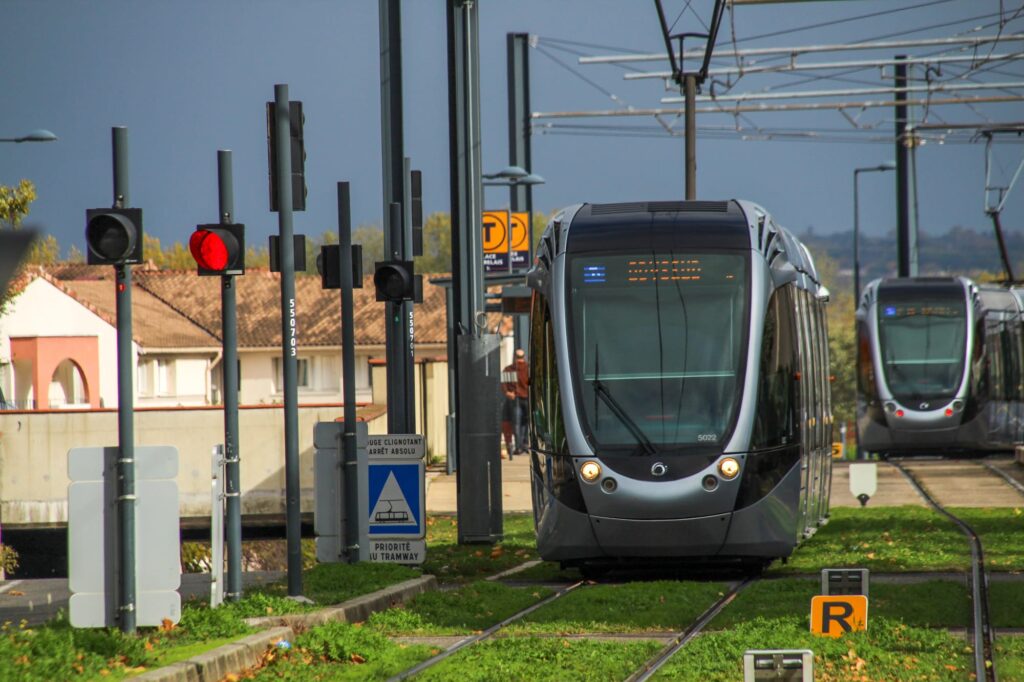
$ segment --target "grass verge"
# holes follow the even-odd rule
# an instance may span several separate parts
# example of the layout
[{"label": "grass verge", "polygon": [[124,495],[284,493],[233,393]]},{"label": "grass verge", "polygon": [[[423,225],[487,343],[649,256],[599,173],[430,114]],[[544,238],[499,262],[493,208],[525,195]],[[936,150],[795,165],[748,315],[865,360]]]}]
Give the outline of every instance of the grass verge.
[{"label": "grass verge", "polygon": [[369,628],[391,635],[441,635],[460,634],[483,630],[526,608],[551,594],[552,590],[544,588],[512,588],[499,583],[484,581],[478,581],[455,590],[428,592],[419,595],[405,605],[371,615],[366,624]]},{"label": "grass verge", "polygon": [[1017,571],[1024,570],[1024,506],[1016,508],[953,508],[949,511],[962,519],[972,527],[981,539],[987,568],[996,571]]},{"label": "grass verge", "polygon": [[996,638],[995,647],[995,659],[996,669],[1000,678],[1004,680],[1024,680],[1024,636],[1002,636]]},{"label": "grass verge", "polygon": [[508,631],[534,633],[633,632],[681,630],[726,592],[727,586],[720,583],[654,581],[585,586],[530,614],[524,619],[510,626]]},{"label": "grass verge", "polygon": [[1016,627],[1024,627],[1024,582],[1018,581],[1011,582],[995,581],[989,581],[989,592],[990,614],[993,627],[999,628]]},{"label": "grass verge", "polygon": [[439,652],[430,646],[404,646],[393,643],[384,636],[367,628],[340,622],[332,622],[312,629],[297,637],[289,649],[279,649],[268,652],[254,678],[260,680],[286,679],[297,682],[328,680],[368,680],[385,679],[412,666]]},{"label": "grass verge", "polygon": [[965,537],[955,525],[931,509],[913,506],[865,508],[833,508],[829,522],[793,553],[786,565],[776,562],[769,571],[776,573],[796,573],[819,572],[822,567],[857,566],[880,572],[935,571],[967,570],[970,562],[970,550]]},{"label": "grass verge", "polygon": [[972,662],[963,640],[944,631],[913,627],[884,618],[872,619],[866,632],[851,633],[835,639],[810,635],[804,618],[790,616],[770,619],[760,618],[737,624],[729,629],[704,634],[692,641],[663,667],[653,679],[692,682],[734,682],[743,678],[742,653],[750,649],[811,649],[814,653],[814,679],[820,682],[835,682],[855,680],[862,682],[908,682],[912,680],[961,681],[969,678]]},{"label": "grass verge", "polygon": [[456,682],[507,680],[528,680],[532,682],[561,682],[624,679],[648,658],[661,648],[661,644],[651,641],[620,643],[550,638],[508,637],[483,642],[463,650],[417,676],[416,680],[440,680]]},{"label": "grass verge", "polygon": [[435,575],[442,582],[454,582],[471,581],[506,570],[529,560],[537,558],[532,514],[509,514],[504,517],[504,536],[502,541],[494,545],[459,545],[457,541],[457,523],[454,515],[430,515],[427,520],[427,554],[425,563],[421,567],[424,573]]},{"label": "grass verge", "polygon": [[[876,617],[902,621],[909,625],[920,627],[966,627],[972,617],[967,589],[963,584],[951,581],[930,581],[902,584],[874,581],[870,583],[868,616],[869,628]],[[729,629],[756,618],[801,617],[805,628],[809,627],[811,597],[820,594],[820,580],[793,578],[766,580],[753,584],[743,592],[709,624],[709,628],[717,630]]]}]

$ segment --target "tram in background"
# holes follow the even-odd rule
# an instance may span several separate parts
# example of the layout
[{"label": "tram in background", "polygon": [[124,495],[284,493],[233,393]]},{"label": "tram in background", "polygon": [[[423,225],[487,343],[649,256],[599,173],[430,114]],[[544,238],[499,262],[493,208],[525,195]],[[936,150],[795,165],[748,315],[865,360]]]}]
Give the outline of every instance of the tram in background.
[{"label": "tram in background", "polygon": [[858,346],[858,447],[867,452],[886,454],[929,454],[987,452],[1012,449],[1024,439],[1024,306],[1020,290],[999,285],[979,285],[966,278],[920,278],[875,279],[865,287],[857,312]]},{"label": "tram in background", "polygon": [[744,200],[573,205],[555,215],[546,230],[526,282],[532,288],[530,429],[533,502],[540,556],[592,570],[639,561],[687,566],[707,560],[759,566],[786,555],[825,520],[829,502],[832,428],[825,307],[828,297],[806,248],[759,207]]}]

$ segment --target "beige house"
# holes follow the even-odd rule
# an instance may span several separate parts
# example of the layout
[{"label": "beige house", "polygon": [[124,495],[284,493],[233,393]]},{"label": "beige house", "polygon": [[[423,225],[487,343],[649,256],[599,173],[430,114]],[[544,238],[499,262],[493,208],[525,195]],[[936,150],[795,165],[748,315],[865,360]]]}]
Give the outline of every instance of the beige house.
[{"label": "beige house", "polygon": [[[12,299],[0,322],[0,386],[8,409],[116,408],[117,404],[115,288],[112,267],[64,265],[27,272],[12,288]],[[136,407],[184,407],[222,404],[220,279],[187,272],[136,268],[133,272],[133,345],[135,403]],[[263,405],[283,402],[279,275],[257,269],[237,278],[238,348],[240,371],[240,404]],[[342,399],[340,299],[337,292],[321,290],[319,277],[298,277],[296,283],[298,341],[298,395],[300,404],[339,404]],[[385,356],[384,304],[376,302],[370,277],[355,292],[356,380],[358,403],[371,403],[374,397],[369,360]],[[423,304],[416,304],[416,360],[443,360],[446,354],[445,304],[443,289],[427,285]]]}]

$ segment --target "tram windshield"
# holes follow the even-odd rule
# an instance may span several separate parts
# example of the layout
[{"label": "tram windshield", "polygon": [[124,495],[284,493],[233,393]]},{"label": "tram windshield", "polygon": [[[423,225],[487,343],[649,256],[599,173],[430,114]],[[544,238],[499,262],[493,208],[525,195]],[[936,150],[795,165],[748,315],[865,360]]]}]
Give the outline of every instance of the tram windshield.
[{"label": "tram windshield", "polygon": [[902,401],[933,401],[953,398],[960,384],[964,369],[966,350],[966,303],[961,289],[949,287],[944,291],[917,290],[908,296],[880,291],[878,304],[879,338],[882,351],[882,363],[885,380],[895,399]]},{"label": "tram windshield", "polygon": [[747,344],[748,253],[647,253],[627,254],[582,254],[571,257],[568,300],[575,386],[584,429],[589,432],[592,444],[606,449],[627,449],[636,454],[652,454],[695,445],[721,449],[732,430],[742,394],[742,376]]}]

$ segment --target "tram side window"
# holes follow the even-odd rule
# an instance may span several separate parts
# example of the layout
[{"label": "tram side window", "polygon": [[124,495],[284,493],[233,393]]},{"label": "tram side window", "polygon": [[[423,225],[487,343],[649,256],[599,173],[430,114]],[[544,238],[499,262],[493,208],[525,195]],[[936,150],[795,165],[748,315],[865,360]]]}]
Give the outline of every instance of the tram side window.
[{"label": "tram side window", "polygon": [[755,449],[779,446],[799,442],[799,432],[796,423],[796,400],[795,375],[798,365],[798,352],[795,326],[792,284],[774,292],[768,306],[762,343],[758,393],[758,409],[752,444]]},{"label": "tram side window", "polygon": [[857,324],[857,340],[858,346],[857,365],[857,381],[859,393],[867,398],[869,402],[877,400],[877,388],[875,380],[872,356],[872,349],[870,339],[870,330],[866,322],[859,320]]},{"label": "tram side window", "polygon": [[547,312],[546,302],[541,294],[534,292],[531,311],[530,350],[530,399],[531,422],[534,438],[542,442],[533,445],[547,450],[551,439],[547,429],[546,411],[550,408],[545,399],[547,374],[546,369],[547,358],[545,353],[546,343],[544,322]]}]

